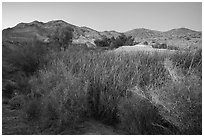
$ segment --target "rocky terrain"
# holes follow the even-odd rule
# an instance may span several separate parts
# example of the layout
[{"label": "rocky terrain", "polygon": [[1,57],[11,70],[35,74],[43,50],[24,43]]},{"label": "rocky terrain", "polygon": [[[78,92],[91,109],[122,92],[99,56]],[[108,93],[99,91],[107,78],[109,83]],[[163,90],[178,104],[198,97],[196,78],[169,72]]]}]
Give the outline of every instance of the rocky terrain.
[{"label": "rocky terrain", "polygon": [[[61,20],[56,20],[54,21],[50,21],[46,23],[35,21],[28,23],[20,23],[15,26],[16,27],[4,29],[2,33],[3,43],[3,45],[16,44],[14,45],[20,44],[24,42],[31,42],[34,38],[42,41],[48,43],[50,42],[49,39],[52,34],[56,32],[56,30],[60,28],[62,29],[67,27],[71,27],[74,31],[73,32],[73,42],[74,44],[85,43],[90,43],[94,45],[94,41],[97,39],[101,39],[105,36],[109,38],[113,37],[117,37],[122,34],[121,32],[111,31],[106,31],[100,32],[96,30],[86,27],[81,27],[73,25]],[[148,44],[159,43],[165,43],[172,46],[176,46],[182,48],[193,48],[202,47],[202,32],[200,32],[192,30],[186,28],[182,28],[174,29],[164,32],[146,29],[144,28],[137,28],[139,29],[134,29],[123,33],[127,36],[132,36],[137,43],[148,42]]]}]

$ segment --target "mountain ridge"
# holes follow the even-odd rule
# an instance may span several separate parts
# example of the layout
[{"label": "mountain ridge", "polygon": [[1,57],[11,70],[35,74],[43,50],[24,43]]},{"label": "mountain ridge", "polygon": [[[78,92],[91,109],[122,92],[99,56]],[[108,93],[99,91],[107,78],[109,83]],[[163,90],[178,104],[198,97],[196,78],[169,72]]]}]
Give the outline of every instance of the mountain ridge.
[{"label": "mountain ridge", "polygon": [[32,39],[34,37],[36,37],[41,40],[48,39],[50,34],[54,33],[57,29],[61,28],[70,27],[74,30],[73,33],[73,41],[77,43],[83,43],[90,42],[94,45],[94,40],[98,39],[102,39],[105,36],[109,38],[113,37],[117,37],[122,34],[124,34],[127,36],[132,36],[136,42],[142,42],[147,41],[149,44],[153,41],[160,42],[158,43],[165,42],[172,45],[175,41],[179,43],[174,45],[183,44],[180,42],[184,41],[185,45],[189,45],[189,40],[193,40],[197,42],[194,43],[202,43],[202,32],[197,31],[186,28],[175,28],[168,31],[160,31],[143,28],[138,28],[127,31],[123,33],[115,31],[116,30],[108,31],[98,31],[94,29],[84,26],[77,26],[66,22],[62,20],[54,20],[46,22],[41,22],[37,20],[33,21],[28,23],[24,23],[22,22],[11,28],[3,29],[2,32],[2,37],[3,41],[7,40],[14,41],[28,41]]}]

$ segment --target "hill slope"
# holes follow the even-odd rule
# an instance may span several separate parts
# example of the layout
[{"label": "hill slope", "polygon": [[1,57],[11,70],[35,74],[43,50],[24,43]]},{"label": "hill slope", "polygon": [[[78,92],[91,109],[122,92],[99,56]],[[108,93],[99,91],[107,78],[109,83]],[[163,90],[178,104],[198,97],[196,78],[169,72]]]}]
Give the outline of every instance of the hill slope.
[{"label": "hill slope", "polygon": [[[86,27],[80,27],[73,25],[61,20],[53,20],[55,21],[50,21],[46,23],[35,21],[28,23],[20,23],[16,25],[16,26],[12,28],[4,29],[2,33],[3,43],[9,42],[11,43],[15,43],[32,42],[33,39],[37,39],[46,42],[50,41],[49,40],[49,36],[53,34],[58,28],[62,29],[67,27],[71,27],[74,31],[73,32],[73,43],[85,43],[89,42],[93,44],[94,44],[94,40],[98,39],[102,39],[103,35],[109,38],[113,37],[117,37],[122,34],[122,33],[114,31],[106,31],[100,32],[90,28]],[[166,43],[169,45],[177,46],[182,47],[191,47],[189,46],[197,47],[201,47],[202,43],[202,32],[194,31],[186,28],[182,28],[174,29],[164,32],[146,29],[144,28],[137,28],[139,29],[134,29],[123,33],[127,36],[132,36],[135,40],[137,42],[142,42],[147,41],[149,44],[157,42],[160,43]]]}]

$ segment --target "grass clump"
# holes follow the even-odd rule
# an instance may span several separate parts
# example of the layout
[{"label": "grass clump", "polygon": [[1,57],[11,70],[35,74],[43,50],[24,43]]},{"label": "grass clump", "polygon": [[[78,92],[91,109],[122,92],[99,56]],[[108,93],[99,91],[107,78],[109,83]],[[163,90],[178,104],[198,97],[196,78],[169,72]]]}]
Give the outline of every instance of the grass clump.
[{"label": "grass clump", "polygon": [[130,97],[132,98],[125,98],[121,100],[119,107],[119,115],[121,123],[121,127],[119,127],[127,132],[127,134],[137,134],[135,135],[142,134],[153,134],[152,127],[152,123],[157,121],[158,113],[157,108],[152,105],[147,99],[137,95],[135,96]]},{"label": "grass clump", "polygon": [[162,108],[161,115],[162,115],[172,123],[177,126],[180,131],[180,134],[202,134],[202,93],[201,84],[199,80],[199,77],[190,75],[192,76],[186,76],[182,81],[173,83],[174,82],[168,83],[167,83],[165,87],[162,88],[157,91],[157,95],[159,95],[158,100],[162,102],[163,110]]},{"label": "grass clump", "polygon": [[[48,127],[52,125],[56,125],[60,128],[55,130],[58,132],[61,130],[66,127],[70,127],[75,126],[76,123],[82,120],[83,120],[84,114],[86,110],[85,95],[85,93],[83,89],[81,81],[71,75],[65,64],[62,61],[56,60],[52,62],[52,64],[45,70],[43,70],[39,71],[39,73],[37,77],[33,77],[30,82],[32,86],[32,90],[33,94],[39,94],[40,96],[43,111],[41,116],[43,120],[43,125],[48,128]],[[51,121],[51,125],[50,124]]]}]

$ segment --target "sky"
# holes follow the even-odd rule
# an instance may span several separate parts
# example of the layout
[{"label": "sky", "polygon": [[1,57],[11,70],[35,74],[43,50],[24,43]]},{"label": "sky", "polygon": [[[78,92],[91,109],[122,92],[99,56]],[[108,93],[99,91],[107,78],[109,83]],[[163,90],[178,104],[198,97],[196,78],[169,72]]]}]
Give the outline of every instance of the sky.
[{"label": "sky", "polygon": [[107,31],[114,30],[120,32],[125,32],[134,29],[139,28],[143,28],[161,31],[167,31],[171,29],[183,27],[199,31],[202,31],[202,2],[196,2],[192,3],[188,2],[162,2],[164,3],[152,2],[153,3],[147,2],[144,3],[140,2],[111,2],[99,2],[95,3],[85,2],[84,3],[80,2],[75,3],[67,2],[35,2],[37,3],[31,2],[2,2],[2,29],[13,27],[19,23],[23,22],[26,23],[36,20],[43,22],[47,22],[53,20],[63,20],[71,24],[78,26],[84,26],[89,27],[98,31]]}]

